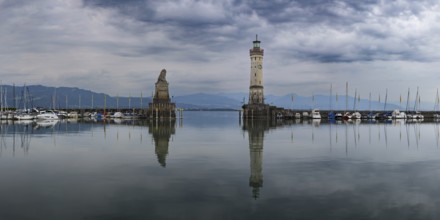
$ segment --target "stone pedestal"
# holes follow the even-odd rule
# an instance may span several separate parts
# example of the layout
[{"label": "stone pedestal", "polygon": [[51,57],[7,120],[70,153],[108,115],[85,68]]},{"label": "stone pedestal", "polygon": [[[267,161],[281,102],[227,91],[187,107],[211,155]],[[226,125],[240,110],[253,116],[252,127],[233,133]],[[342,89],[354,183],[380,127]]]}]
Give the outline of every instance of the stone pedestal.
[{"label": "stone pedestal", "polygon": [[272,107],[266,104],[246,104],[248,105],[243,105],[243,118],[251,119],[254,118],[271,118],[271,112],[272,114],[271,108]]}]

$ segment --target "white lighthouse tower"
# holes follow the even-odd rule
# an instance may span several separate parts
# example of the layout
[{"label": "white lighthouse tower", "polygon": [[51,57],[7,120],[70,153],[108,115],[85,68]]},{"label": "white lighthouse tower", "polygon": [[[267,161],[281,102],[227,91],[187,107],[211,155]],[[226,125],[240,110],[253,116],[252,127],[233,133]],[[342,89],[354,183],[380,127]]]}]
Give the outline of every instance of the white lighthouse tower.
[{"label": "white lighthouse tower", "polygon": [[255,105],[264,104],[263,81],[263,60],[264,50],[260,48],[260,42],[258,39],[258,35],[256,35],[256,39],[253,43],[253,47],[250,51],[251,66],[250,77],[249,102],[248,100],[248,105]]}]

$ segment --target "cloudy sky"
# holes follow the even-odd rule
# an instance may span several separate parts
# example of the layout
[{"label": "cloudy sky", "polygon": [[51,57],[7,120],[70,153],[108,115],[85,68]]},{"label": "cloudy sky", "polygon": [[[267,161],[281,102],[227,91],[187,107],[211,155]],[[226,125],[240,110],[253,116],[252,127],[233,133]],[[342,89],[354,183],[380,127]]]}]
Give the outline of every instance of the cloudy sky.
[{"label": "cloudy sky", "polygon": [[40,84],[50,86],[72,86],[115,95],[129,95],[150,94],[161,69],[167,69],[167,76],[173,96],[201,92],[213,93],[224,92],[248,92],[250,69],[249,50],[257,33],[264,51],[264,82],[266,94],[282,95],[292,93],[303,95],[328,94],[333,83],[333,93],[345,94],[345,82],[349,82],[349,94],[354,95],[355,87],[363,99],[371,92],[374,98],[388,90],[389,99],[398,100],[401,94],[406,97],[409,87],[413,97],[419,85],[422,100],[433,102],[440,82],[440,3],[436,0],[268,0],[172,0],[0,0],[0,78],[3,84]]}]

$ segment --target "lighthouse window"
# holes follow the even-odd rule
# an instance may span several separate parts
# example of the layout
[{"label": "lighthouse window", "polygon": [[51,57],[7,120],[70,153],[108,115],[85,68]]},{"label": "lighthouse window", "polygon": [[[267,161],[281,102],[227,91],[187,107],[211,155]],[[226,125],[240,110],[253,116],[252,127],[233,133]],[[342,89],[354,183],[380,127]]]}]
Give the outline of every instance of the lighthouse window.
[{"label": "lighthouse window", "polygon": [[254,73],[254,76],[256,76],[256,73]]}]

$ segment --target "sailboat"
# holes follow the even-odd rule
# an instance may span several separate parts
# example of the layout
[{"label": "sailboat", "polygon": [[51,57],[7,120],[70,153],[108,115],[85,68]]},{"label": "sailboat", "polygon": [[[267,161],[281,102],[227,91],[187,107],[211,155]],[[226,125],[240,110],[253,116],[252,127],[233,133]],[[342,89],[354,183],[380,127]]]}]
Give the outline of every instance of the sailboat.
[{"label": "sailboat", "polygon": [[413,114],[407,110],[409,110],[410,91],[410,88],[408,88],[407,102],[405,112],[406,110],[407,115],[406,113],[406,119],[411,119],[413,118]]},{"label": "sailboat", "polygon": [[31,98],[30,97],[28,88],[27,89],[26,85],[23,86],[22,97],[23,109],[17,111],[13,119],[18,120],[31,120],[35,119],[35,115],[33,113],[32,115],[32,110],[27,108],[29,107],[26,105],[30,103],[27,102],[30,102]]},{"label": "sailboat", "polygon": [[115,118],[119,119],[123,117],[124,115],[119,109],[119,95],[117,95],[116,100],[116,112],[115,112],[109,116],[111,117],[109,118]]},{"label": "sailboat", "polygon": [[422,120],[424,119],[424,116],[420,113],[419,108],[420,108],[420,104],[421,100],[420,99],[419,88],[417,87],[416,99],[415,100],[414,111],[415,113],[413,115],[413,119]]},{"label": "sailboat", "polygon": [[386,89],[385,99],[384,104],[384,110],[383,119],[388,120],[392,119],[392,113],[387,111],[386,109],[387,107],[387,101],[388,93],[388,89]]},{"label": "sailboat", "polygon": [[[407,117],[406,113],[399,110],[401,110],[402,97],[400,94],[400,100],[399,109],[395,109],[392,113],[392,118],[395,119],[406,119]],[[408,92],[409,94],[409,91]]]},{"label": "sailboat", "polygon": [[[335,115],[335,119],[337,120],[341,120],[342,118],[342,113],[338,112],[336,112]],[[336,107],[338,104],[338,95],[336,92]]]},{"label": "sailboat", "polygon": [[399,109],[395,109],[392,113],[392,116],[391,114],[392,119],[406,119],[406,115],[405,112],[400,111],[401,107],[402,98],[400,95],[400,102]]},{"label": "sailboat", "polygon": [[8,120],[13,119],[13,112],[9,110],[7,110],[8,108],[6,97],[7,97],[7,92],[6,88],[4,89],[2,85],[0,88],[0,119],[4,120]]},{"label": "sailboat", "polygon": [[346,93],[345,102],[346,100],[345,112],[343,116],[341,117],[345,120],[347,120],[351,119],[351,115],[348,111],[347,113],[348,105],[348,82],[346,82]]},{"label": "sailboat", "polygon": [[376,114],[374,114],[371,110],[371,91],[369,94],[369,112],[367,116],[367,119],[372,120],[376,119]]},{"label": "sailboat", "polygon": [[379,115],[379,119],[384,120],[391,120],[392,118],[392,112],[390,112],[386,110],[387,108],[387,101],[388,93],[388,89],[386,89],[385,99],[384,104],[383,113]]},{"label": "sailboat", "polygon": [[310,117],[313,119],[321,119],[321,115],[318,109],[315,108],[315,106],[314,95],[312,95],[313,108],[311,112]]},{"label": "sailboat", "polygon": [[358,100],[360,101],[360,97],[358,98],[357,95],[357,89],[355,89],[354,103],[354,107],[353,109],[354,113],[353,113],[351,118],[354,119],[361,119],[361,114],[357,111],[356,106],[357,99]]}]

